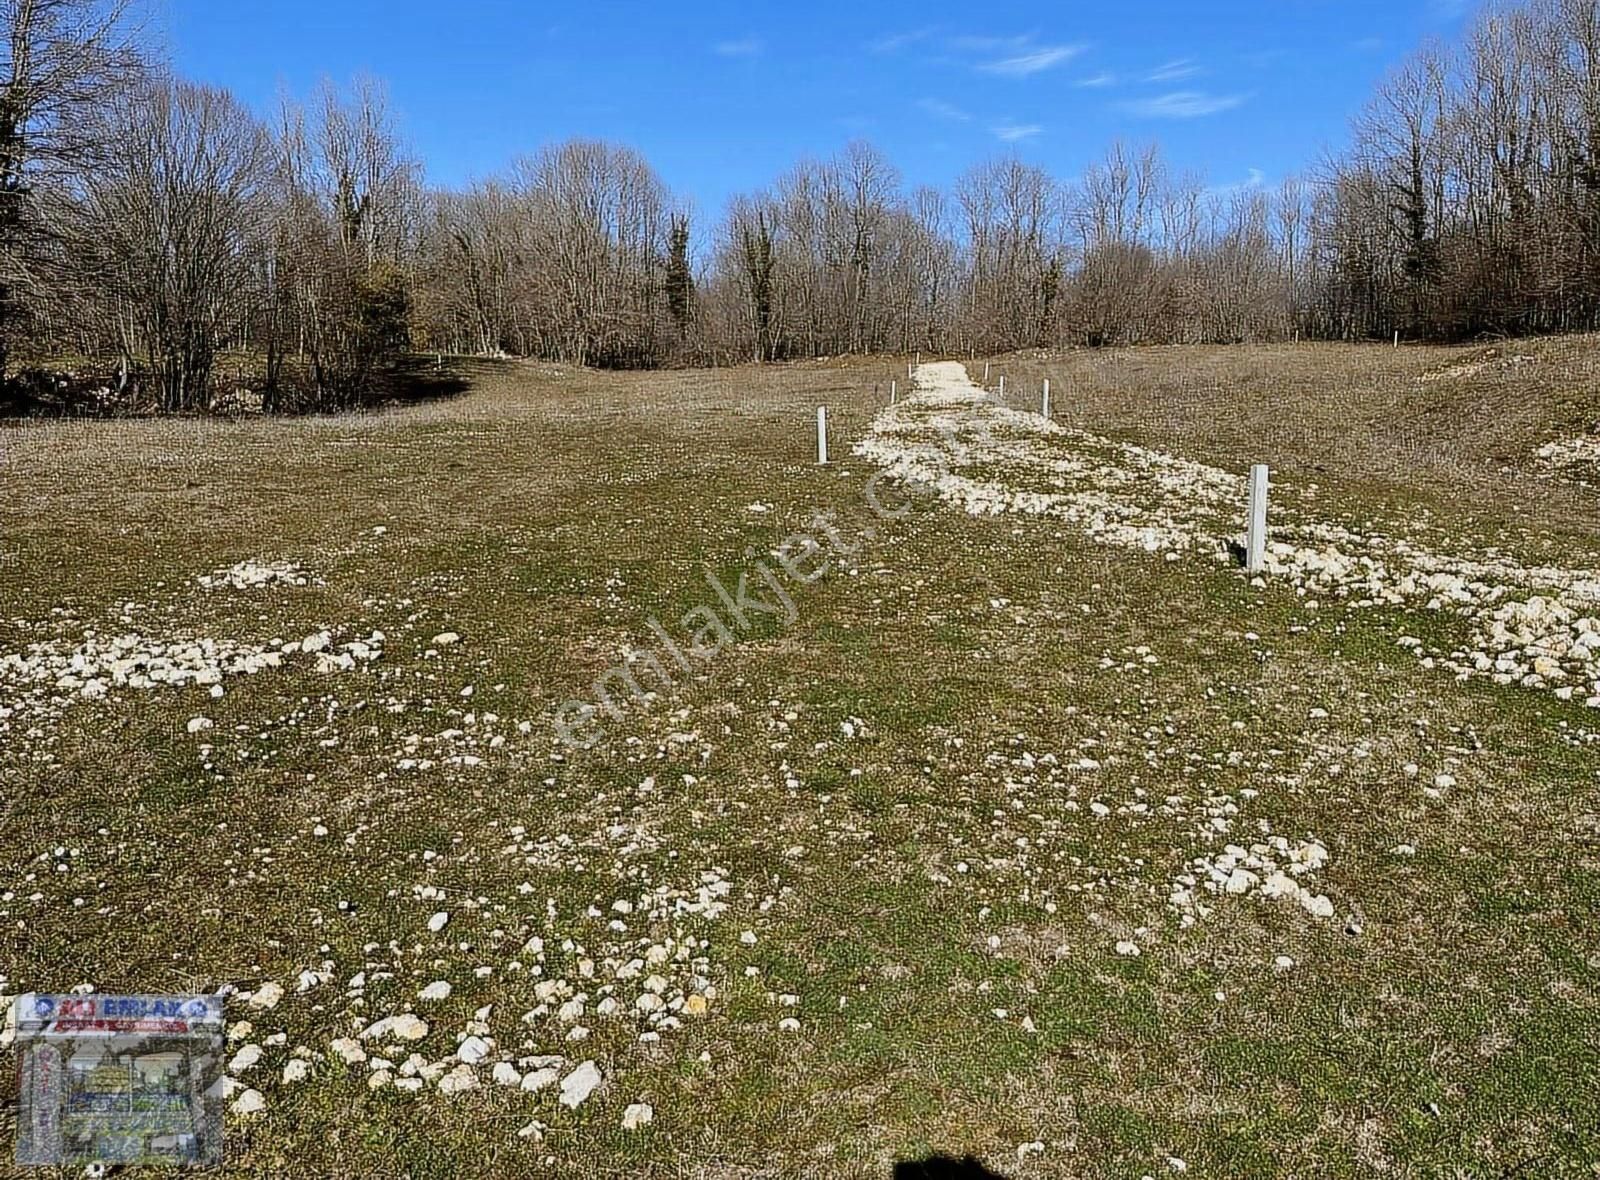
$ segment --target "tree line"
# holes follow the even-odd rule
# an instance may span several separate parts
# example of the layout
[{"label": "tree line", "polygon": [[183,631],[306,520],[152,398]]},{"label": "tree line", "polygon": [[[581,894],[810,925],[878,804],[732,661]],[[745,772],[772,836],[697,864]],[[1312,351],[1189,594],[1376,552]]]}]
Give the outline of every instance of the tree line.
[{"label": "tree line", "polygon": [[109,403],[178,412],[213,409],[241,398],[270,412],[344,409],[378,397],[407,353],[502,354],[620,367],[775,360],[866,352],[1001,352],[1017,348],[1318,338],[1432,338],[1595,328],[1600,312],[1600,0],[1545,0],[1483,12],[1456,46],[1427,46],[1393,73],[1356,120],[1348,150],[1269,190],[1256,183],[1220,189],[1168,167],[1157,149],[1116,145],[1071,182],[1012,156],[976,164],[948,189],[908,188],[891,162],[865,142],[794,167],[761,190],[735,196],[717,220],[703,225],[636,150],[587,140],[549,146],[470,188],[432,189],[371,80],[285,102],[265,118],[223,90],[178,79],[150,56],[120,0],[0,0],[0,378],[25,393],[45,358],[81,358]]},{"label": "tree line", "polygon": [[1600,0],[1538,0],[1525,6],[1493,8],[1479,14],[1458,46],[1426,46],[1392,75],[1356,121],[1351,150],[1328,169],[1314,243],[1325,280],[1315,288],[1314,324],[1322,334],[1364,337],[1392,328],[1417,337],[1453,339],[1484,333],[1535,333],[1593,329],[1600,314]]},{"label": "tree line", "polygon": [[[383,376],[413,343],[415,288],[430,205],[420,167],[393,126],[381,87],[364,81],[342,92],[329,85],[307,102],[284,101],[272,121],[261,119],[227,91],[176,78],[148,55],[121,0],[0,0],[0,378],[15,401],[64,379],[25,366],[27,361],[71,358],[88,368],[102,398],[114,406],[193,413],[243,396],[267,411],[347,409],[373,396]],[[229,352],[248,357],[231,373],[218,370]]]}]

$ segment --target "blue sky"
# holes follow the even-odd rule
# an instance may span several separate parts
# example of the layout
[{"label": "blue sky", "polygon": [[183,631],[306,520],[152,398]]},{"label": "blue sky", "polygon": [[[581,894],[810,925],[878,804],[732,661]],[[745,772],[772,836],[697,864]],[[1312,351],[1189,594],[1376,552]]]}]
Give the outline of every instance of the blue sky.
[{"label": "blue sky", "polygon": [[674,190],[690,198],[702,220],[716,216],[729,194],[765,185],[802,155],[827,155],[857,136],[877,144],[900,167],[909,184],[947,184],[973,162],[1011,150],[1063,177],[1075,177],[1115,138],[1158,141],[1177,168],[1203,170],[1214,186],[1275,182],[1341,144],[1348,121],[1386,71],[1426,37],[1453,38],[1466,9],[1461,0],[1130,0],[1092,5],[994,0],[985,4],[804,0],[779,6],[711,0],[520,3],[509,0],[279,0],[254,5],[220,0],[165,0],[158,22],[182,74],[229,87],[251,105],[269,111],[281,90],[307,93],[324,74],[340,81],[362,71],[381,77],[433,183],[454,184],[492,172],[546,142],[580,135],[623,142],[642,150]]}]

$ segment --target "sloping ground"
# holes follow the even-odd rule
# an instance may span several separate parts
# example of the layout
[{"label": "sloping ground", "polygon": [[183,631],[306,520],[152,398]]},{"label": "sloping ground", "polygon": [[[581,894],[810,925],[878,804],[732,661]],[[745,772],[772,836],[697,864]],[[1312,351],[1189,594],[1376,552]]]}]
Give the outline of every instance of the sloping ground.
[{"label": "sloping ground", "polygon": [[1010,405],[1037,410],[1040,379],[1053,377],[1055,419],[1063,424],[1241,472],[1252,462],[1268,462],[1304,496],[1335,496],[1346,513],[1386,512],[1448,550],[1494,535],[1535,565],[1557,548],[1594,554],[1593,491],[1555,478],[1535,454],[1546,445],[1592,435],[1600,425],[1600,337],[1578,336],[1513,342],[1492,348],[1391,348],[1338,345],[1274,345],[1242,349],[1204,346],[1025,354],[996,361],[994,371],[1008,374]]},{"label": "sloping ground", "polygon": [[[0,989],[223,990],[229,995],[230,1175],[888,1176],[896,1162],[943,1150],[1015,1176],[1587,1174],[1597,1156],[1600,780],[1586,655],[1561,650],[1562,680],[1532,667],[1539,634],[1503,649],[1543,683],[1500,684],[1440,666],[1491,633],[1495,612],[1539,595],[1585,619],[1581,493],[1532,471],[1537,442],[1581,432],[1549,412],[1514,445],[1565,521],[1540,562],[1540,538],[1487,528],[1499,509],[1474,475],[1457,505],[1356,447],[1330,448],[1323,487],[1295,469],[1295,445],[1329,409],[1309,402],[1297,423],[1245,392],[1248,444],[1281,471],[1276,572],[1253,587],[1222,553],[1243,511],[1229,428],[1176,397],[1159,421],[1091,399],[1081,364],[1149,365],[1186,382],[1221,354],[1167,349],[1145,357],[1047,359],[1070,430],[985,403],[953,369],[926,367],[918,397],[885,413],[888,362],[625,376],[485,364],[465,398],[390,414],[292,423],[88,423],[10,431],[0,478],[0,725]],[[1233,352],[1235,369],[1279,365],[1300,388],[1361,365],[1459,409],[1499,370],[1419,382],[1460,353]],[[656,696],[595,717],[593,749],[566,745],[552,723],[623,662]],[[868,457],[817,468],[811,423],[818,403]],[[870,509],[881,469],[941,488],[891,517]],[[0,1069],[0,1138],[9,1138],[14,1080]],[[758,596],[742,618],[707,577]],[[785,573],[798,552],[817,578]]]},{"label": "sloping ground", "polygon": [[[1000,405],[955,362],[921,366],[916,379],[916,396],[884,411],[856,453],[883,466],[898,479],[929,487],[944,501],[973,514],[1016,512],[1067,520],[1093,541],[1179,558],[1196,554],[1229,564],[1242,546],[1239,524],[1246,501],[1245,480],[1217,468],[1140,446],[1117,442]],[[1406,534],[1405,521],[1390,521],[1382,532],[1325,519],[1320,505],[1296,507],[1292,499],[1272,512],[1265,572],[1302,596],[1329,597],[1356,607],[1405,606],[1458,614],[1473,624],[1467,645],[1444,652],[1408,635],[1400,641],[1432,667],[1436,664],[1461,676],[1486,675],[1499,684],[1551,689],[1559,697],[1600,707],[1600,570],[1524,565],[1495,551],[1466,555],[1440,553]]]}]

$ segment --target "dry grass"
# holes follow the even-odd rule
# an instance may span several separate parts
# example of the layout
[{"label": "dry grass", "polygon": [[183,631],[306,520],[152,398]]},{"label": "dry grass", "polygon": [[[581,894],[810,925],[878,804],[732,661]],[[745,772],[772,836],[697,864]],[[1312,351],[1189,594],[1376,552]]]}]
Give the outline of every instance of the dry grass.
[{"label": "dry grass", "polygon": [[1441,512],[1451,524],[1518,533],[1535,548],[1551,540],[1588,546],[1593,536],[1593,494],[1575,485],[1548,480],[1531,461],[1539,444],[1600,429],[1600,352],[1593,337],[1571,337],[1452,348],[1311,345],[1155,348],[1009,357],[995,362],[994,371],[1009,373],[1010,403],[1037,406],[1039,381],[1051,377],[1055,417],[1064,424],[1165,449],[1235,470],[1266,461],[1291,482],[1349,494],[1352,509],[1391,503]]},{"label": "dry grass", "polygon": [[[1094,549],[1053,521],[917,511],[797,597],[794,625],[760,627],[651,711],[630,711],[603,748],[572,755],[553,741],[549,715],[664,621],[707,602],[706,565],[730,576],[822,508],[860,528],[864,464],[813,465],[812,408],[826,402],[839,439],[862,436],[901,360],[710,372],[602,374],[517,365],[474,366],[467,396],[381,415],[296,422],[69,424],[1,432],[0,650],[119,624],[122,602],[148,630],[270,640],[328,626],[385,631],[385,656],[370,672],[325,678],[303,669],[230,682],[220,702],[188,688],[75,704],[35,735],[13,728],[0,755],[0,988],[150,990],[280,981],[327,961],[334,980],[251,1020],[288,1038],[247,1081],[268,1093],[267,1115],[230,1126],[229,1175],[863,1176],[935,1150],[979,1156],[1004,1175],[1075,1176],[1207,1176],[1591,1174],[1600,1154],[1595,782],[1600,768],[1589,711],[1541,696],[1426,673],[1393,640],[1430,620],[1320,609],[1221,569]],[[1264,458],[1333,517],[1426,509],[1455,538],[1592,560],[1592,493],[1540,476],[1528,452],[1590,425],[1592,341],[1508,345],[1536,362],[1420,382],[1475,350],[1179,349],[1007,359],[1014,395],[1051,375],[1062,420],[1231,467]],[[439,1059],[479,1007],[508,1048],[600,1061],[608,1083],[576,1112],[515,1090],[404,1097],[325,1057],[351,1023],[405,1007],[435,977],[456,985],[422,1051]],[[702,937],[716,995],[708,1015],[644,1044],[631,1018],[599,1019],[576,1046],[553,1017],[523,1024],[533,982],[508,967],[528,933],[602,947],[636,937]],[[1214,915],[1184,929],[1165,902],[1173,875],[1206,847],[1193,827],[1199,800],[1232,798],[1239,827],[1326,842],[1335,921],[1254,899],[1218,899]],[[606,928],[613,899],[689,886],[713,868],[731,884],[728,914]],[[306,589],[207,595],[193,577],[250,557],[299,561],[324,581]],[[279,1085],[284,1054],[302,1045],[319,1061],[310,1083]],[[619,1130],[624,1105],[655,1107],[648,1132]],[[413,733],[436,765],[399,770]],[[1458,785],[1435,799],[1419,788],[1447,769]],[[575,978],[577,954],[552,953],[547,970]],[[449,629],[464,641],[429,658],[430,637]],[[437,936],[422,925],[435,907],[454,915]],[[374,978],[356,1004],[345,984],[360,971]],[[217,728],[190,736],[184,722],[203,712]]]}]

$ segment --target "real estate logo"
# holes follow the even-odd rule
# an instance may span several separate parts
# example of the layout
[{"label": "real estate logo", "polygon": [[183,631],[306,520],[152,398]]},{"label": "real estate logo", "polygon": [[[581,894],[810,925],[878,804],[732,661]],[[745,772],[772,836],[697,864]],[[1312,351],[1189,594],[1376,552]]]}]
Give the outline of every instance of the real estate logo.
[{"label": "real estate logo", "polygon": [[220,996],[143,996],[26,994],[17,999],[15,1011],[20,1064],[17,1163],[24,1166],[108,1164],[218,1165],[221,1161],[223,1016]]}]

